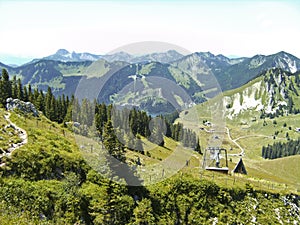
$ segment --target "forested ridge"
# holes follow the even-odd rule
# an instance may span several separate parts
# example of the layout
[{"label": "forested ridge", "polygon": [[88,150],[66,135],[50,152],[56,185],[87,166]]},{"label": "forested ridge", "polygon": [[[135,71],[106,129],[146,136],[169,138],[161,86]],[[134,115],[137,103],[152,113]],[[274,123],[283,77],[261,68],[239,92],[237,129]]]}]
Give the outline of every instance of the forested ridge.
[{"label": "forested ridge", "polygon": [[[84,98],[81,102],[73,96],[70,98],[64,95],[56,97],[54,96],[50,87],[46,93],[41,91],[36,88],[33,91],[30,85],[26,86],[23,86],[20,79],[18,79],[14,76],[12,80],[9,79],[9,73],[3,68],[0,80],[0,88],[1,92],[0,99],[0,104],[4,107],[6,104],[6,99],[10,97],[14,99],[16,98],[25,102],[29,101],[33,103],[37,109],[42,112],[46,117],[52,121],[60,123],[72,121],[81,123],[79,131],[81,135],[87,135],[88,132],[87,127],[96,126],[97,134],[102,138],[104,127],[107,122],[113,122],[114,128],[121,126],[122,129],[126,129],[131,131],[130,134],[134,136],[140,135],[151,139],[151,141],[163,146],[163,135],[170,137],[177,141],[182,141],[184,146],[193,148],[200,152],[200,146],[195,133],[189,129],[185,129],[181,123],[173,124],[174,120],[174,115],[178,117],[178,113],[164,117],[160,116],[161,120],[153,119],[154,124],[153,127],[160,127],[162,131],[158,130],[154,130],[150,131],[149,124],[152,118],[143,111],[135,109],[124,109],[118,110],[114,109],[113,105],[108,105],[94,101],[92,102]],[[126,127],[122,126],[122,121],[127,121]],[[112,113],[114,113],[114,118],[112,118]],[[128,137],[128,141],[133,138]]]},{"label": "forested ridge", "polygon": [[278,117],[288,114],[298,114],[300,111],[299,105],[298,105],[300,82],[300,74],[298,73],[293,74],[282,70],[278,68],[274,68],[257,75],[260,76],[264,75],[264,81],[267,85],[269,94],[271,97],[269,104],[273,105],[281,101],[285,101],[287,104],[278,105],[277,109],[273,112],[267,113],[262,109],[260,117],[262,119],[268,117],[272,119]]}]

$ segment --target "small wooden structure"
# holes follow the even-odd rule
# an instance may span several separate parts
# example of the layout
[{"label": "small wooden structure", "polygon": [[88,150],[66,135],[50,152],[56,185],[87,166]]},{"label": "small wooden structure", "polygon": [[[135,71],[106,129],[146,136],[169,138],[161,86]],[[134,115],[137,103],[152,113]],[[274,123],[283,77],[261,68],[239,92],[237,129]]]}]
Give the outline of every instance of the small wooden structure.
[{"label": "small wooden structure", "polygon": [[241,157],[238,163],[237,163],[235,167],[232,171],[234,173],[236,173],[245,174],[246,176],[247,172],[245,166]]}]

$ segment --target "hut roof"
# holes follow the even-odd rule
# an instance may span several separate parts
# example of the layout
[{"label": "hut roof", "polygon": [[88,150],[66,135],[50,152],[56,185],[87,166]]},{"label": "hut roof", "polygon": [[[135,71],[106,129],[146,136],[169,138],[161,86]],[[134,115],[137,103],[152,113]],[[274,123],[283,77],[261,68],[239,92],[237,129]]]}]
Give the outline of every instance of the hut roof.
[{"label": "hut roof", "polygon": [[242,158],[240,158],[239,162],[238,162],[233,170],[233,173],[236,173],[247,174],[247,172],[244,164]]}]

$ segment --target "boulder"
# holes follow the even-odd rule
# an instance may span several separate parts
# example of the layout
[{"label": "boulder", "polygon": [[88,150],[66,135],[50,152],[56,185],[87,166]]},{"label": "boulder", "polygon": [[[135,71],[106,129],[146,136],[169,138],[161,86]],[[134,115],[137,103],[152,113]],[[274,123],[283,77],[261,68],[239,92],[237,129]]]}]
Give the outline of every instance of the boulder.
[{"label": "boulder", "polygon": [[39,113],[36,109],[34,105],[30,102],[25,102],[18,99],[9,98],[5,101],[7,102],[6,107],[6,108],[8,111],[12,111],[16,109],[17,109],[24,113],[31,113],[36,117],[40,116],[39,115]]}]

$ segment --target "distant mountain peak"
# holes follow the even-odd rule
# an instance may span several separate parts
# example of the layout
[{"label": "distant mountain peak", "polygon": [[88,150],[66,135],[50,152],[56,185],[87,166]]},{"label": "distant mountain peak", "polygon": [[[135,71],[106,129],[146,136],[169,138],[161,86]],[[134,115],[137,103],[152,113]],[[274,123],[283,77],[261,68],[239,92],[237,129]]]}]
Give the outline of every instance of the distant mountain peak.
[{"label": "distant mountain peak", "polygon": [[120,52],[116,52],[112,54],[108,54],[111,55],[119,55],[126,56],[130,56],[132,55],[124,51],[118,51]]},{"label": "distant mountain peak", "polygon": [[57,50],[55,54],[61,55],[65,55],[71,53],[65,49],[60,49],[58,50]]},{"label": "distant mountain peak", "polygon": [[281,51],[275,54],[276,55],[292,55],[284,51]]},{"label": "distant mountain peak", "polygon": [[206,57],[215,57],[215,55],[208,51],[206,52],[195,52],[196,55]]},{"label": "distant mountain peak", "polygon": [[173,49],[171,49],[166,52],[166,53],[173,54],[182,54],[177,51]]}]

